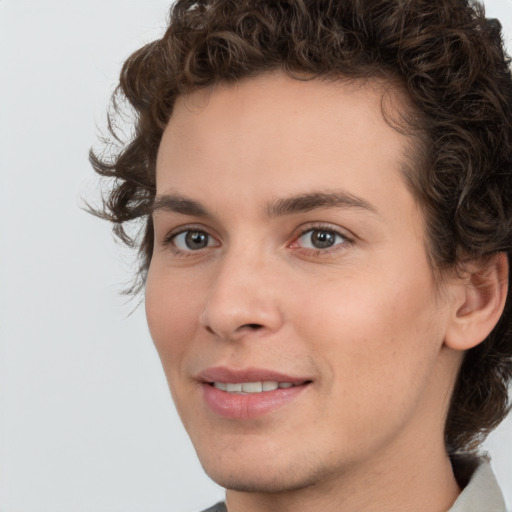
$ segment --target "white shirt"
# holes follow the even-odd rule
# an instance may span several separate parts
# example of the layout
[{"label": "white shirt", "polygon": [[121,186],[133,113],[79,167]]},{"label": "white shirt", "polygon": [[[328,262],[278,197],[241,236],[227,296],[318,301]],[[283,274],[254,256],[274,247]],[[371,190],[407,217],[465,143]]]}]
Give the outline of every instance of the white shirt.
[{"label": "white shirt", "polygon": [[469,481],[453,505],[448,512],[506,512],[506,508],[503,496],[500,489],[487,457],[478,458],[467,456],[455,456],[452,461],[455,474],[460,483],[464,476],[460,475],[466,473],[466,481],[469,476]]}]

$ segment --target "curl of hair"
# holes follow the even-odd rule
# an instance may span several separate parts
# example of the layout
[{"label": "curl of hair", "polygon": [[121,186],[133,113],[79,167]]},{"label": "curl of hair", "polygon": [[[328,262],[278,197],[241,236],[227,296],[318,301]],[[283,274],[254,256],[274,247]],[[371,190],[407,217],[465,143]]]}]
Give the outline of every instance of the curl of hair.
[{"label": "curl of hair", "polygon": [[[510,261],[512,246],[512,81],[509,58],[504,51],[499,22],[487,19],[480,3],[463,0],[179,0],[171,7],[169,27],[162,38],[139,49],[124,63],[115,97],[127,100],[136,114],[134,138],[113,158],[107,160],[91,151],[91,164],[101,176],[113,179],[114,185],[96,214],[113,222],[115,233],[127,244],[135,243],[122,226],[136,218],[145,221],[143,237],[137,243],[140,263],[139,282],[131,291],[140,290],[153,254],[153,229],[149,212],[155,196],[155,170],[158,147],[177,96],[220,82],[230,82],[278,69],[298,79],[318,77],[352,79],[384,77],[400,84],[411,100],[414,112],[408,123],[422,134],[413,169],[404,176],[424,211],[427,223],[428,251],[434,269],[452,269],[468,259],[481,259],[502,251]],[[510,296],[499,324],[485,341],[466,353],[454,391],[446,423],[445,436],[449,452],[476,448],[483,438],[506,416],[508,409],[508,385],[512,377],[512,302]]]}]

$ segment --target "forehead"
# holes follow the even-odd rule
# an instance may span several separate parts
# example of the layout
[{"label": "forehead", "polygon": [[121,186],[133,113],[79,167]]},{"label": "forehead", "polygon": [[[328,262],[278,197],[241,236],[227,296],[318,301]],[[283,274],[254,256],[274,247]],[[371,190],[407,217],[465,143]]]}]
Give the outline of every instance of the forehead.
[{"label": "forehead", "polygon": [[[225,170],[234,165],[240,170],[250,163],[279,168],[302,167],[304,163],[309,164],[312,172],[320,160],[339,158],[342,151],[346,159],[357,154],[379,154],[382,158],[395,161],[395,167],[401,167],[412,141],[391,127],[387,119],[401,117],[401,112],[407,109],[407,99],[398,88],[377,80],[357,81],[329,81],[321,79],[303,80],[294,79],[280,72],[273,72],[231,83],[221,83],[177,98],[171,118],[163,135],[157,162],[157,180],[161,186],[162,171],[173,169],[178,172],[184,167],[212,168],[214,163]],[[361,165],[374,163],[361,158]]]},{"label": "forehead", "polygon": [[[217,119],[220,125],[231,126],[233,133],[249,115],[253,122],[252,128],[256,129],[258,121],[264,122],[272,119],[275,129],[294,121],[301,121],[294,127],[307,129],[310,121],[336,117],[341,124],[349,122],[355,127],[362,126],[362,121],[373,119],[390,126],[400,124],[403,114],[412,108],[409,98],[400,84],[377,78],[367,79],[352,79],[329,77],[324,77],[305,79],[293,78],[280,71],[272,71],[231,83],[221,82],[209,87],[199,89],[177,98],[169,124],[166,132],[182,131],[188,127],[195,128],[195,123],[203,123]],[[353,108],[348,108],[347,101]]]},{"label": "forehead", "polygon": [[311,192],[344,191],[378,207],[379,202],[411,201],[402,173],[411,152],[411,140],[390,125],[387,118],[400,117],[407,104],[399,89],[377,81],[355,81],[297,80],[277,71],[231,84],[221,83],[213,87],[202,89],[177,99],[174,111],[162,138],[157,161],[157,195],[177,193],[201,201],[208,209],[229,212],[260,208],[271,200]]}]

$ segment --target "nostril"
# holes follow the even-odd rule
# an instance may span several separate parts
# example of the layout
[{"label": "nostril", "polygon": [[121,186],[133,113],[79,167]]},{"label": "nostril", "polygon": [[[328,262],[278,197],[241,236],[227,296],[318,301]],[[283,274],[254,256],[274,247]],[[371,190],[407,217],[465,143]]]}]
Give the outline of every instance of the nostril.
[{"label": "nostril", "polygon": [[263,327],[263,325],[254,323],[250,323],[242,326],[243,327],[247,327],[253,330],[257,330]]},{"label": "nostril", "polygon": [[[250,330],[255,331],[262,329],[264,327],[262,324],[252,323],[247,323],[249,324],[244,324],[240,326],[235,330],[241,332],[246,329]],[[217,335],[216,331],[210,326],[206,325],[205,328],[208,333],[215,335]]]}]

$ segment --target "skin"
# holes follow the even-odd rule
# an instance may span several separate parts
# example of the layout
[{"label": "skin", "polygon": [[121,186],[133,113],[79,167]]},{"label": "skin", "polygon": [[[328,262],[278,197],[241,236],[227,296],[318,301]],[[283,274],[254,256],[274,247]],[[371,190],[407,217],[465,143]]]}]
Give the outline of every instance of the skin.
[{"label": "skin", "polygon": [[[412,142],[387,124],[381,113],[382,88],[378,83],[354,84],[294,80],[276,72],[195,92],[178,100],[159,149],[157,168],[157,196],[178,195],[198,203],[204,212],[186,211],[164,202],[154,213],[155,248],[147,279],[146,298],[147,318],[176,406],[206,472],[226,489],[229,512],[273,511],[447,511],[459,493],[443,443],[444,421],[462,351],[449,349],[445,340],[466,297],[460,282],[447,280],[442,289],[436,284],[427,258],[423,215],[400,174]],[[226,419],[213,412],[205,402],[198,374],[213,365],[239,369],[258,367],[309,378],[312,382],[291,402],[267,414],[249,419]],[[320,206],[304,211],[267,211],[277,200],[314,192],[347,194],[361,204]],[[205,232],[207,247],[191,250],[180,233],[188,230]],[[315,248],[311,235],[327,232],[336,242],[329,248]],[[396,108],[406,108],[397,90],[391,94]]]}]

